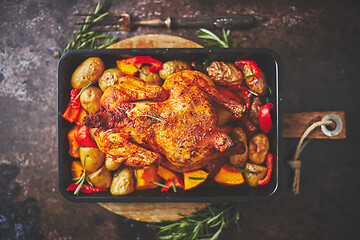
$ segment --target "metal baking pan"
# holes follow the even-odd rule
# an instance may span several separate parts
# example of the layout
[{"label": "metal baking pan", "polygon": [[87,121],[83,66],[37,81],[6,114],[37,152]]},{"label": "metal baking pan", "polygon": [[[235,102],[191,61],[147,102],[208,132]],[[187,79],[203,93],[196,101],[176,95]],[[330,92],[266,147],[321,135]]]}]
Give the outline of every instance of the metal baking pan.
[{"label": "metal baking pan", "polygon": [[[58,66],[58,107],[57,111],[58,157],[58,174],[59,188],[62,195],[67,199],[71,201],[86,202],[228,202],[249,201],[266,200],[273,196],[279,188],[281,170],[282,128],[281,83],[281,64],[278,55],[271,50],[262,48],[217,49],[203,48],[186,49],[184,48],[167,49],[130,49],[72,50],[63,55],[59,61]],[[186,191],[168,192],[161,192],[159,188],[146,190],[135,191],[130,194],[122,196],[114,196],[109,191],[89,194],[80,193],[78,196],[74,196],[72,192],[67,192],[66,188],[72,183],[71,170],[70,166],[73,159],[68,153],[69,148],[67,134],[73,125],[68,122],[61,117],[67,106],[70,96],[71,86],[70,82],[72,74],[77,67],[86,59],[93,56],[99,57],[105,62],[106,68],[112,68],[116,67],[116,61],[122,56],[138,56],[136,55],[150,56],[161,61],[174,60],[174,59],[183,60],[189,62],[196,60],[201,61],[206,59],[229,62],[234,62],[240,58],[255,61],[263,71],[272,90],[271,101],[274,105],[272,112],[273,128],[269,136],[270,144],[270,151],[274,156],[274,167],[271,181],[267,185],[254,188],[250,187],[245,184],[229,187],[214,183],[209,181],[198,188]]]}]

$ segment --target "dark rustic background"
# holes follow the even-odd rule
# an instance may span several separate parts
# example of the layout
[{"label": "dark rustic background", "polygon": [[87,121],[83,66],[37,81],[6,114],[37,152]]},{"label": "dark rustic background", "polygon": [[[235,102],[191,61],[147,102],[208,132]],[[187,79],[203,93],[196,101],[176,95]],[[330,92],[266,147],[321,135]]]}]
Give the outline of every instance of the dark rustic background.
[{"label": "dark rustic background", "polygon": [[[292,172],[284,162],[282,185],[276,197],[266,202],[243,203],[243,209],[246,215],[239,230],[227,229],[220,239],[352,239],[360,234],[359,226],[360,200],[359,114],[360,48],[360,1],[327,0],[317,1],[288,1],[284,0],[264,1],[236,1],[232,0],[210,1],[173,1],[169,0],[147,1],[117,1],[113,0],[111,11],[117,13],[127,12],[140,19],[180,17],[242,13],[255,15],[259,24],[249,31],[232,31],[231,39],[247,37],[240,47],[268,47],[278,53],[283,63],[283,102],[284,112],[341,110],[346,112],[347,140],[312,140],[300,157],[303,161],[300,195],[293,196],[290,189]],[[70,40],[77,18],[72,15],[75,11],[87,12],[95,8],[97,1],[80,1],[72,0],[60,1],[1,0],[0,8],[0,239],[154,239],[155,229],[149,224],[130,220],[107,211],[97,204],[73,203],[66,200],[59,193],[57,183],[56,101],[57,97],[56,81],[57,59],[53,57],[61,44]],[[177,30],[138,28],[131,32],[117,33],[120,39],[151,33],[171,34],[202,43],[196,36],[196,30],[182,29]],[[292,157],[297,139],[284,139],[284,160]]]}]

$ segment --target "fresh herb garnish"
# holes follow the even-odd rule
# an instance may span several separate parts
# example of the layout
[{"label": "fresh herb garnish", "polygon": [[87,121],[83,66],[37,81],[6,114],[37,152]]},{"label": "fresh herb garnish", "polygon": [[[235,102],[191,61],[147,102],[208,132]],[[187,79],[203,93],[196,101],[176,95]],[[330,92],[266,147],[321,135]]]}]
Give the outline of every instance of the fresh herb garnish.
[{"label": "fresh herb garnish", "polygon": [[205,178],[199,177],[189,177],[189,179],[194,180],[205,180]]},{"label": "fresh herb garnish", "polygon": [[150,118],[149,124],[151,124],[157,122],[163,122],[162,128],[166,124],[173,125],[167,121],[153,110],[150,105],[148,105],[150,110],[153,114],[154,115],[147,114],[138,109],[142,114],[143,112],[143,115],[138,116],[141,117],[145,117]]},{"label": "fresh herb garnish", "polygon": [[251,171],[240,168],[236,168],[238,171],[244,173],[257,174],[260,172],[257,171]]},{"label": "fresh herb garnish", "polygon": [[89,87],[92,83],[92,81],[89,82],[83,86],[79,93],[78,94],[75,99],[77,99],[79,96],[80,98],[80,96],[85,89]]},{"label": "fresh herb garnish", "polygon": [[258,96],[258,94],[253,91],[252,91],[248,89],[247,90],[247,91],[256,96]]},{"label": "fresh herb garnish", "polygon": [[108,9],[110,8],[110,4],[106,1],[102,3],[99,2],[95,8],[94,12],[89,12],[89,16],[84,19],[83,23],[78,31],[75,30],[73,33],[73,37],[72,41],[62,47],[63,48],[57,52],[56,57],[60,58],[63,54],[72,49],[98,49],[105,48],[110,45],[114,43],[117,39],[112,33],[104,34],[98,31],[91,29],[92,25],[102,19],[109,14]]},{"label": "fresh herb garnish", "polygon": [[149,182],[152,183],[158,186],[167,188],[169,187],[165,185],[154,181]]},{"label": "fresh herb garnish", "polygon": [[254,72],[253,74],[245,76],[244,79],[245,80],[250,78],[256,75],[255,74]]},{"label": "fresh herb garnish", "polygon": [[177,191],[176,187],[174,183],[173,179],[171,179],[171,182],[173,190],[175,193]]},{"label": "fresh herb garnish", "polygon": [[219,236],[223,229],[231,225],[238,225],[240,219],[242,214],[239,204],[229,203],[223,203],[219,204],[215,204],[209,205],[206,208],[191,215],[184,216],[184,218],[178,220],[168,221],[162,221],[168,225],[159,226],[159,230],[158,234],[160,239],[164,240],[177,239],[184,239],[188,240],[193,239],[205,239],[216,240]]},{"label": "fresh herb garnish", "polygon": [[[213,42],[205,42],[204,45],[209,46],[216,46],[224,48],[228,48],[230,47],[229,38],[231,32],[229,29],[225,30],[226,29],[222,28],[223,40],[214,33],[209,30],[204,28],[200,28],[197,32],[197,36],[200,38],[211,40]],[[240,39],[235,39],[233,42],[233,43],[232,47],[235,48],[243,41],[247,39],[246,38],[242,38]]]}]

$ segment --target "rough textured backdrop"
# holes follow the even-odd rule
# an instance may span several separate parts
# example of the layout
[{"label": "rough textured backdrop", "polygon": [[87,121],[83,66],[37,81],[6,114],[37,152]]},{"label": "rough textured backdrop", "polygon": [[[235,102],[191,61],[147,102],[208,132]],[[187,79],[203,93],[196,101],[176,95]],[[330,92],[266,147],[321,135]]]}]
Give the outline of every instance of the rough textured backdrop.
[{"label": "rough textured backdrop", "polygon": [[[304,161],[301,178],[301,194],[295,197],[291,193],[290,188],[292,172],[284,163],[283,183],[278,195],[268,202],[244,203],[243,207],[247,217],[243,220],[241,230],[228,229],[220,239],[349,239],[359,234],[360,187],[359,174],[359,101],[360,7],[358,1],[288,1],[284,0],[264,1],[235,1],[231,0],[213,1],[160,1],[120,1],[112,1],[111,11],[115,13],[127,12],[140,19],[179,17],[241,13],[253,14],[258,20],[257,27],[247,31],[233,31],[232,38],[246,38],[241,47],[268,47],[278,53],[283,62],[283,104],[285,112],[343,110],[347,114],[347,140],[314,140],[307,147],[301,157]],[[54,1],[48,0],[34,1],[28,0],[10,1],[2,0],[0,9],[0,237],[4,239],[153,239],[155,231],[149,224],[133,221],[109,212],[96,204],[83,204],[69,202],[60,195],[57,185],[57,144],[56,139],[57,59],[53,57],[61,44],[70,40],[77,18],[72,15],[75,11],[87,12],[95,8],[97,1]],[[195,34],[196,30],[177,30],[138,28],[131,32],[117,33],[120,39],[151,33],[161,33],[179,36],[201,43]],[[292,156],[297,140],[284,139],[284,160]]]}]

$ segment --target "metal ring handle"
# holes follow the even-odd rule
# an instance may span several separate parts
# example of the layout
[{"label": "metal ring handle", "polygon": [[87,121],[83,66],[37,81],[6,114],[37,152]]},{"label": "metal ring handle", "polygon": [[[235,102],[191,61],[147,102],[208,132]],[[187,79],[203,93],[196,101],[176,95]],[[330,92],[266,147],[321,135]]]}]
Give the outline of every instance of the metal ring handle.
[{"label": "metal ring handle", "polygon": [[330,130],[325,126],[327,125],[321,125],[321,129],[323,133],[327,136],[337,136],[342,131],[343,127],[343,123],[341,119],[338,115],[334,114],[329,114],[325,116],[324,116],[322,120],[322,121],[326,121],[329,120],[333,121],[336,125],[335,129],[331,130]]}]

